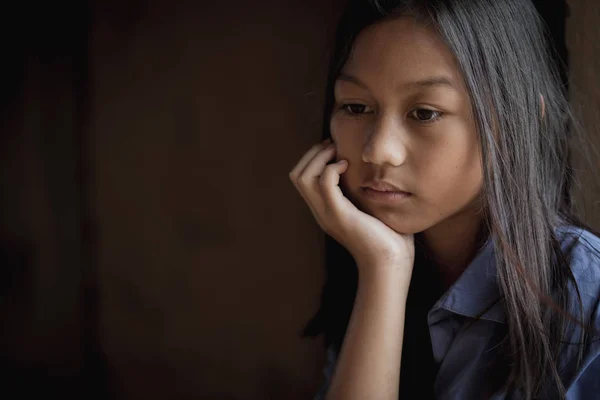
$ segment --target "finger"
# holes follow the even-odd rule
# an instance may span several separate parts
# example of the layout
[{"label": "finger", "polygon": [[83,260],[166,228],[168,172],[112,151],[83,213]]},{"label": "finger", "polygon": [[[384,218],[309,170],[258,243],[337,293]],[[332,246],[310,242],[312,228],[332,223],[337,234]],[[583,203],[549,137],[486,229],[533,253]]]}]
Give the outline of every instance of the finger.
[{"label": "finger", "polygon": [[309,186],[315,185],[315,180],[321,175],[328,163],[330,161],[335,158],[336,149],[334,144],[330,144],[317,153],[309,162],[304,169],[300,174],[299,179],[299,183]]},{"label": "finger", "polygon": [[352,204],[348,198],[344,195],[339,186],[340,176],[348,169],[348,162],[345,160],[341,160],[336,163],[328,165],[323,172],[319,179],[319,183],[325,209],[329,212],[339,213],[341,211],[346,207],[352,206]]},{"label": "finger", "polygon": [[294,168],[290,174],[290,178],[297,189],[304,199],[305,201],[309,201],[308,197],[304,193],[307,186],[311,186],[313,178],[302,176],[307,167],[315,158],[319,153],[326,149],[328,145],[328,141],[323,142],[315,145],[305,154]]},{"label": "finger", "polygon": [[330,145],[317,153],[301,173],[295,182],[296,187],[308,205],[318,223],[324,228],[326,227],[322,224],[322,216],[324,208],[324,203],[319,185],[319,178],[325,168],[327,163],[335,154],[335,145]]},{"label": "finger", "polygon": [[330,140],[326,140],[326,141],[316,144],[309,149],[301,158],[292,170],[289,175],[291,180],[295,183],[295,182],[311,160],[323,149],[329,144]]},{"label": "finger", "polygon": [[322,202],[318,180],[319,182],[319,177],[325,168],[327,163],[335,154],[335,145],[329,145],[318,152],[310,161],[294,182],[297,189],[305,200],[311,206],[313,210],[320,210]]}]

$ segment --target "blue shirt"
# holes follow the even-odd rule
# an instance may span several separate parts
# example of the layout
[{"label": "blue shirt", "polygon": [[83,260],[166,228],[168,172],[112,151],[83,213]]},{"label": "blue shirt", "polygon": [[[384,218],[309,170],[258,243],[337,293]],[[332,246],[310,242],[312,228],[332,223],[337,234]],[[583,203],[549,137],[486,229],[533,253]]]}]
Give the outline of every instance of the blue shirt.
[{"label": "blue shirt", "polygon": [[[439,369],[434,386],[436,399],[458,399],[462,400],[481,399],[485,380],[486,365],[492,360],[499,339],[498,330],[507,322],[503,302],[499,302],[476,321],[475,319],[485,307],[500,297],[496,271],[493,241],[489,240],[458,279],[435,304],[428,314],[428,323],[433,355]],[[574,244],[571,254],[571,268],[580,292],[585,317],[589,317],[594,331],[591,343],[586,346],[581,367],[577,368],[577,345],[563,345],[559,374],[567,392],[567,399],[600,399],[600,341],[596,332],[600,327],[600,239],[585,230],[572,227],[564,227],[556,230],[563,250]],[[337,356],[330,347],[327,352],[327,362],[324,370],[325,382],[314,400],[324,399],[334,372]],[[514,394],[496,393],[491,398],[495,400],[519,397]],[[578,343],[580,339],[575,331],[569,342]],[[548,386],[546,393],[555,393],[554,386]],[[577,317],[577,308],[574,304],[571,312]],[[472,323],[468,329],[460,328]]]}]

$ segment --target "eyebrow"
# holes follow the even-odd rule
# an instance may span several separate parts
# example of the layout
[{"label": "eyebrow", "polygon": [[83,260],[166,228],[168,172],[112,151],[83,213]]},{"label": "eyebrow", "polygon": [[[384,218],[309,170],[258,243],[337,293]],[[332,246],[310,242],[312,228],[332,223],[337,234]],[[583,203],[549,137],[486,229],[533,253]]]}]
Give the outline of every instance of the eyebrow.
[{"label": "eyebrow", "polygon": [[[433,76],[427,78],[416,81],[405,83],[407,84],[402,85],[402,89],[418,89],[434,87],[441,86],[445,86],[457,90],[456,86],[452,82],[450,79],[444,76]],[[353,83],[367,90],[368,90],[368,86],[354,76],[341,72],[337,80],[349,82]]]}]

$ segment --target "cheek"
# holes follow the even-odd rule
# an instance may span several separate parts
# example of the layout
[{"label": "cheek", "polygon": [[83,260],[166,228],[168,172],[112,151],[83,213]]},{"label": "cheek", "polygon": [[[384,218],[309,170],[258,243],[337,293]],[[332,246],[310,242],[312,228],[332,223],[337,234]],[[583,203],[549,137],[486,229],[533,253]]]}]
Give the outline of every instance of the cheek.
[{"label": "cheek", "polygon": [[336,144],[337,153],[336,157],[338,160],[343,159],[348,160],[352,167],[352,163],[360,159],[362,152],[362,144],[363,140],[362,135],[364,128],[359,122],[341,118],[333,118],[330,124],[330,130],[332,138]]},{"label": "cheek", "polygon": [[330,121],[330,125],[329,126],[332,138],[337,143],[339,143],[340,138],[343,138],[342,133],[344,130],[344,125],[342,121],[338,118],[334,116],[333,116]]},{"label": "cheek", "polygon": [[460,202],[465,197],[469,199],[480,191],[483,181],[483,175],[481,159],[475,136],[461,137],[457,135],[442,142],[432,150],[421,153],[428,155],[420,161],[420,175],[422,180],[428,182],[427,187],[430,196],[435,197],[435,202]]}]

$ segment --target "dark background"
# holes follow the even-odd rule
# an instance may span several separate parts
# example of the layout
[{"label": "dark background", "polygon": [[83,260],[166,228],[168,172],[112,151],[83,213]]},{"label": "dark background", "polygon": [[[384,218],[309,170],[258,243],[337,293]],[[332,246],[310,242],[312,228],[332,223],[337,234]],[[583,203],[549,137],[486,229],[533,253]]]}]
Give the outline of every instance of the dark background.
[{"label": "dark background", "polygon": [[[286,176],[297,160],[320,136],[320,110],[330,39],[343,1],[202,1],[129,0],[9,5],[2,14],[2,87],[0,196],[0,397],[25,398],[40,391],[45,398],[78,399],[309,399],[320,384],[324,353],[321,340],[301,340],[298,333],[317,308],[324,275],[323,236]],[[565,2],[538,1],[564,60],[568,60],[565,41]]]}]

